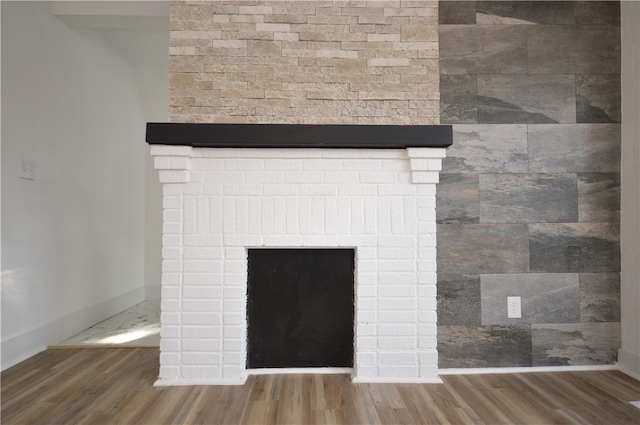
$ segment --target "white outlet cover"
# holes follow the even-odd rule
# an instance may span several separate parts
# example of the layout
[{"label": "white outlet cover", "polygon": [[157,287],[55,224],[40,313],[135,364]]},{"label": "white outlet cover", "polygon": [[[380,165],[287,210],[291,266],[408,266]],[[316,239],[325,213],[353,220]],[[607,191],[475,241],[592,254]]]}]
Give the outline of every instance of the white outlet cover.
[{"label": "white outlet cover", "polygon": [[521,318],[521,297],[517,296],[507,296],[507,318]]}]

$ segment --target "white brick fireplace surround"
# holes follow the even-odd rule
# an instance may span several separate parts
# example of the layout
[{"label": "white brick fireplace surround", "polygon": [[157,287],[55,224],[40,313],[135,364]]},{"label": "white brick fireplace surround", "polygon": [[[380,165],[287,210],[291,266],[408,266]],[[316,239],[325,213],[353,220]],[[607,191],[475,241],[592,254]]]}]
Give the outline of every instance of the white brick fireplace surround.
[{"label": "white brick fireplace surround", "polygon": [[435,193],[445,147],[371,148],[245,148],[180,146],[152,143],[147,136],[163,188],[163,254],[160,374],[156,385],[190,385],[243,384],[251,371],[247,369],[247,253],[250,248],[350,248],[355,250],[354,354],[352,376],[353,382],[439,382],[436,328],[436,248]]}]

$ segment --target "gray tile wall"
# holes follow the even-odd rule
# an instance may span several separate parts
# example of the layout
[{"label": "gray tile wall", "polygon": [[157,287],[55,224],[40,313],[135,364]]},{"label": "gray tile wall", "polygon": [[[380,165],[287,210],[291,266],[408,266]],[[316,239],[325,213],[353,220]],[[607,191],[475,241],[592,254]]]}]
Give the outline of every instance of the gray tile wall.
[{"label": "gray tile wall", "polygon": [[[438,334],[440,368],[611,364],[620,343],[620,250],[619,246],[620,164],[620,3],[611,1],[441,1],[439,12],[441,124],[454,124],[454,142],[444,163],[437,195],[438,247]],[[522,319],[508,319],[506,313],[507,296],[522,296]]]}]

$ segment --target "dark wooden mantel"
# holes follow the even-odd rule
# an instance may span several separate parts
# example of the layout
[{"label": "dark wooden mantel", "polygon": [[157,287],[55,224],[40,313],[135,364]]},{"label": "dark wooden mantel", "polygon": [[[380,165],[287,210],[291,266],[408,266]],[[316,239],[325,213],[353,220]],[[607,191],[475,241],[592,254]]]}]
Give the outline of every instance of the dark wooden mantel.
[{"label": "dark wooden mantel", "polygon": [[177,145],[213,148],[369,148],[386,149],[416,147],[446,148],[452,144],[452,125],[314,125],[306,124],[207,124],[177,123],[147,123],[146,143],[157,145]]}]

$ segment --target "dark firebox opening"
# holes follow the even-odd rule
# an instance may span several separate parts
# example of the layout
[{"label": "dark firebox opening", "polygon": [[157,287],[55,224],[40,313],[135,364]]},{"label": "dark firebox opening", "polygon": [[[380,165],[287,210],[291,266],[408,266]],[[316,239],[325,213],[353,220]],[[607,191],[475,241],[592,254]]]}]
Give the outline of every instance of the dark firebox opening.
[{"label": "dark firebox opening", "polygon": [[248,254],[247,316],[248,326],[247,369],[265,368],[348,367],[353,367],[354,345],[354,275],[355,253],[354,249],[249,249]]}]

